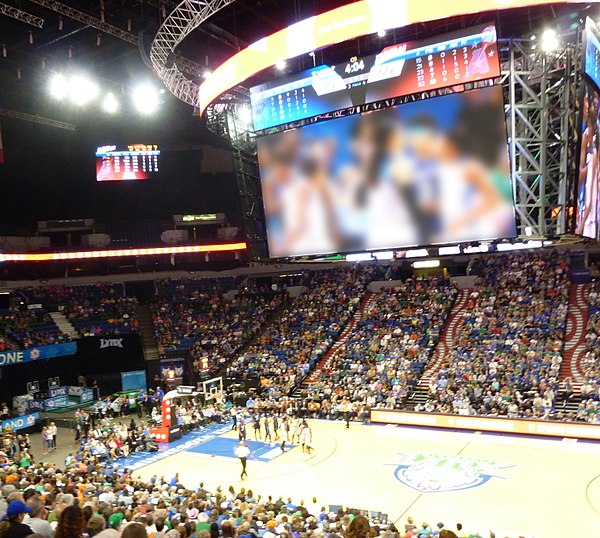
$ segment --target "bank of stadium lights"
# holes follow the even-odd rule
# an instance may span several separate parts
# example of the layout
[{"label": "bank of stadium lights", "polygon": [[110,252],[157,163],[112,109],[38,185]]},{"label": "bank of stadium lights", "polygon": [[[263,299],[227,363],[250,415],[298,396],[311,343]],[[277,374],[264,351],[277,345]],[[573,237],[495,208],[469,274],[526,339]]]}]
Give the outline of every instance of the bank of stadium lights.
[{"label": "bank of stadium lights", "polygon": [[82,106],[93,100],[97,97],[99,91],[97,85],[90,79],[82,75],[76,75],[72,77],[67,77],[61,74],[54,74],[50,81],[49,90],[51,96],[58,101],[68,100],[72,104],[78,106]]},{"label": "bank of stadium lights", "polygon": [[[70,104],[82,109],[88,105],[94,104],[108,114],[114,114],[121,109],[121,104],[114,93],[108,92],[101,97],[101,90],[98,84],[91,78],[82,74],[75,74],[69,75],[56,72],[49,81],[48,88],[49,95],[56,101]],[[158,89],[148,83],[137,86],[130,94],[131,104],[136,111],[143,115],[152,115],[157,111],[162,101],[164,89]]]}]

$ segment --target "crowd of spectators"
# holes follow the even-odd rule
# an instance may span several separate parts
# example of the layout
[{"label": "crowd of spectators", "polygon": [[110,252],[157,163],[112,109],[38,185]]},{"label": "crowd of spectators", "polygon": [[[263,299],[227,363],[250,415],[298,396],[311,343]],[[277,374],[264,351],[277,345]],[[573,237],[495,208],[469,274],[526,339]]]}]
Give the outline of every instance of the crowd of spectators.
[{"label": "crowd of spectators", "polygon": [[335,358],[307,390],[312,415],[324,418],[337,415],[345,399],[349,400],[351,412],[360,415],[372,407],[400,408],[414,388],[431,358],[439,340],[439,336],[456,297],[457,288],[442,278],[409,278],[396,287],[382,289],[370,299],[361,320],[355,325],[349,338],[336,352]]},{"label": "crowd of spectators", "polygon": [[21,295],[27,299],[28,303],[40,304],[48,310],[61,311],[68,319],[80,336],[121,335],[138,331],[139,321],[136,316],[137,299],[126,295],[123,284],[117,284],[100,282],[92,285],[31,287],[18,290]]},{"label": "crowd of spectators", "polygon": [[70,340],[69,336],[60,331],[48,313],[42,309],[34,309],[28,310],[19,308],[0,309],[0,351],[34,348],[40,346],[66,342]]},{"label": "crowd of spectators", "polygon": [[167,351],[178,351],[184,353],[191,352],[196,371],[215,369],[233,357],[235,353],[259,333],[265,324],[283,304],[287,297],[284,291],[274,290],[269,287],[259,287],[253,279],[244,279],[224,278],[222,279],[198,279],[164,280],[157,283],[157,299],[152,306],[153,323],[155,336],[159,350],[159,355],[164,356]]},{"label": "crowd of spectators", "polygon": [[487,257],[479,262],[480,274],[463,310],[453,346],[449,351],[438,374],[432,379],[429,389],[430,400],[418,406],[418,410],[474,415],[483,415],[548,419],[564,419],[563,413],[555,408],[559,389],[559,371],[561,366],[569,296],[568,257],[555,252],[547,255],[517,254]]},{"label": "crowd of spectators", "polygon": [[323,357],[335,341],[358,307],[375,270],[375,266],[367,265],[306,273],[303,282],[307,289],[301,294],[270,324],[253,345],[229,364],[227,374],[233,378],[241,372],[260,378],[262,387],[276,398],[287,393],[302,380]]}]

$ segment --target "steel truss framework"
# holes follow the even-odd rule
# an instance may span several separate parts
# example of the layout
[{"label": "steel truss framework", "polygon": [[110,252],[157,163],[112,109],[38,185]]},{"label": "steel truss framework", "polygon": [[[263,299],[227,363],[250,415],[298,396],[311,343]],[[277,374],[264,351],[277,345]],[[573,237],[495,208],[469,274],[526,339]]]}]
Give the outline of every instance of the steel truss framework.
[{"label": "steel truss framework", "polygon": [[5,15],[38,28],[42,28],[45,21],[41,18],[33,15],[22,10],[6,4],[4,2],[0,2],[0,14]]},{"label": "steel truss framework", "polygon": [[248,124],[241,119],[239,115],[240,110],[247,105],[232,105],[223,106],[215,105],[208,108],[206,114],[208,128],[217,134],[229,140],[233,152],[234,166],[241,205],[243,224],[250,260],[262,260],[268,258],[264,212],[255,137]]},{"label": "steel truss framework", "polygon": [[[150,51],[150,59],[156,73],[170,92],[184,102],[195,107],[199,106],[199,85],[185,76],[174,56],[174,52],[179,44],[193,31],[197,28],[213,14],[234,1],[235,0],[184,0],[170,13],[161,26],[152,43]],[[203,73],[195,73],[199,76]]]},{"label": "steel truss framework", "polygon": [[72,131],[76,131],[76,125],[69,123],[56,120],[35,115],[33,115],[17,111],[0,108],[0,116],[27,121],[53,127]]},{"label": "steel truss framework", "polygon": [[[59,14],[86,25],[136,46],[140,47],[140,36],[127,30],[123,29],[76,9],[55,0],[29,0],[32,2]],[[194,76],[201,76],[205,70],[203,66],[189,59],[175,53],[174,48],[168,56],[169,64],[176,68],[181,77],[185,79],[183,72],[187,73]],[[156,64],[152,65],[157,70],[157,74],[162,78],[161,74],[162,70],[158,70]],[[191,4],[200,4],[200,2],[184,2]],[[174,14],[178,10],[175,10],[170,16]]]},{"label": "steel truss framework", "polygon": [[574,187],[577,169],[578,112],[577,92],[581,76],[580,61],[581,51],[579,46],[569,45],[559,50],[545,53],[535,49],[530,41],[513,40],[504,43],[501,50],[502,66],[502,84],[504,85],[511,170],[519,236],[527,236],[526,227],[533,236],[550,237],[571,233],[573,212],[568,209],[574,205]]}]

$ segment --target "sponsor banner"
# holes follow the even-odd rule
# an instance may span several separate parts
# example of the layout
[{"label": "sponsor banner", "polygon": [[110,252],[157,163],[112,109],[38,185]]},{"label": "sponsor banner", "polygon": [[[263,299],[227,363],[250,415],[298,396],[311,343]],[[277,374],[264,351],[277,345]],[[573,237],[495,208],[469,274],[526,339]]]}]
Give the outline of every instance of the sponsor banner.
[{"label": "sponsor banner", "polygon": [[80,403],[85,403],[93,401],[94,397],[93,389],[89,388],[86,388],[82,390],[80,397]]},{"label": "sponsor banner", "polygon": [[376,409],[371,411],[371,422],[415,426],[420,426],[450,429],[457,429],[497,433],[519,434],[586,439],[600,440],[600,425],[581,423],[573,423],[501,418],[449,415],[429,413],[415,413]]},{"label": "sponsor banner", "polygon": [[59,396],[65,396],[69,395],[69,387],[65,386],[61,386],[61,387],[54,388],[50,388],[48,391],[48,396],[51,398]]},{"label": "sponsor banner", "polygon": [[7,351],[0,352],[0,367],[7,366],[29,362],[73,355],[77,353],[77,344],[74,342],[55,344],[28,349]]},{"label": "sponsor banner", "polygon": [[51,410],[68,406],[69,401],[67,396],[58,396],[53,398],[49,398],[44,401],[45,410]]},{"label": "sponsor banner", "polygon": [[136,370],[138,371],[121,372],[122,388],[123,391],[140,390],[147,390],[146,375],[146,370]]},{"label": "sponsor banner", "polygon": [[[183,378],[184,371],[185,365],[185,358],[174,358],[172,359],[161,359],[160,364],[160,374],[162,379],[169,379],[179,380]],[[172,371],[174,377],[170,377],[170,371]]]},{"label": "sponsor banner", "polygon": [[3,431],[9,429],[15,431],[27,428],[34,426],[36,422],[40,420],[40,414],[36,412],[30,414],[8,419],[0,423],[0,426]]},{"label": "sponsor banner", "polygon": [[27,401],[27,408],[30,410],[44,410],[45,408],[45,400],[39,399],[33,399]]},{"label": "sponsor banner", "polygon": [[86,366],[87,374],[113,374],[124,371],[136,370],[145,365],[142,342],[139,333],[106,337],[95,336],[82,338],[78,342],[78,357]]},{"label": "sponsor banner", "polygon": [[74,396],[78,397],[82,395],[84,388],[80,386],[69,386],[68,389],[68,395],[70,396]]}]

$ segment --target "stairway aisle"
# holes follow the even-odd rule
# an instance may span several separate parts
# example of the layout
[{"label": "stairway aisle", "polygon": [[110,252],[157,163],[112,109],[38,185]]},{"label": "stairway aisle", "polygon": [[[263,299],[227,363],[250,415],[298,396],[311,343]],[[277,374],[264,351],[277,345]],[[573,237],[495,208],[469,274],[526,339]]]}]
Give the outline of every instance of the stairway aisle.
[{"label": "stairway aisle", "polygon": [[356,311],[340,335],[338,339],[332,346],[305,381],[305,384],[311,384],[317,382],[322,371],[328,369],[339,352],[348,340],[357,324],[362,320],[365,312],[367,311],[371,301],[375,298],[375,294],[367,291],[360,303]]},{"label": "stairway aisle", "polygon": [[158,360],[160,358],[154,335],[152,319],[152,315],[148,304],[139,304],[136,310],[136,316],[139,321],[139,330],[142,341],[144,352],[144,356],[146,361]]},{"label": "stairway aisle", "polygon": [[81,337],[75,328],[68,319],[62,312],[50,312],[49,314],[52,319],[61,332],[67,335],[72,339],[77,339]]},{"label": "stairway aisle", "polygon": [[585,337],[588,320],[588,315],[587,284],[572,284],[570,290],[563,360],[560,371],[560,378],[572,377],[575,393],[579,392],[583,378],[580,368],[580,363],[585,351]]},{"label": "stairway aisle", "polygon": [[462,289],[459,292],[441,335],[432,360],[424,372],[418,384],[418,387],[427,388],[431,379],[441,367],[446,355],[453,347],[458,327],[462,318],[462,312],[464,307],[471,292],[471,289]]}]

